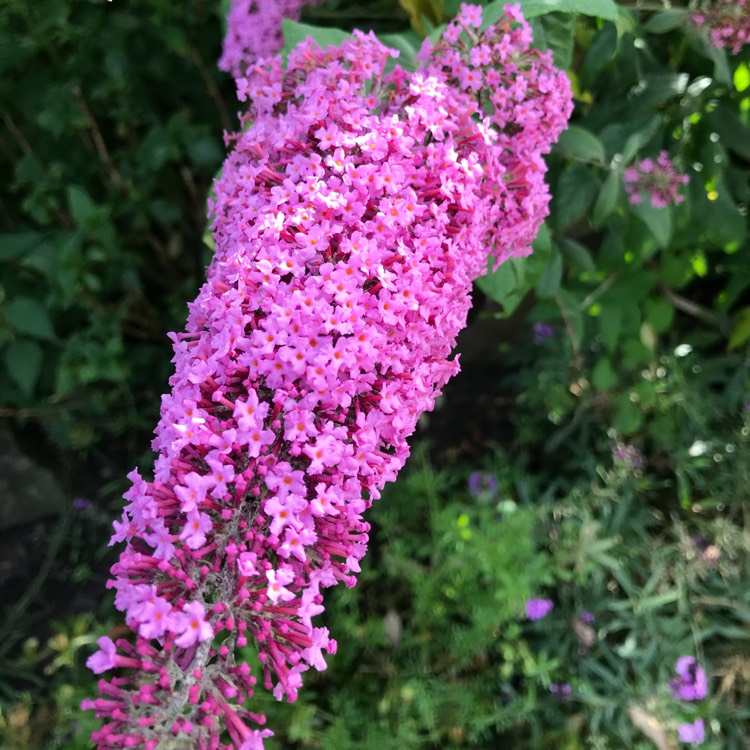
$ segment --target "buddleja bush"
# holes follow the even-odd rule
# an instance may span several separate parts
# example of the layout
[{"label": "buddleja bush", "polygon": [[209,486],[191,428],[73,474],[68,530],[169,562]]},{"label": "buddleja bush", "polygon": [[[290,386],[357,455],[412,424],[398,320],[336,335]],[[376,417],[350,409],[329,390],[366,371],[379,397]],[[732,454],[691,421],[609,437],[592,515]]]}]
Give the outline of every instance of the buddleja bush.
[{"label": "buddleja bush", "polygon": [[[215,184],[211,207],[215,253],[184,333],[173,334],[176,369],[152,446],[158,453],[152,482],[133,470],[126,509],[111,542],[127,542],[109,582],[137,640],[101,638],[88,666],[98,673],[124,668],[129,671],[99,682],[100,697],[83,703],[108,721],[92,737],[102,747],[260,748],[270,734],[252,703],[259,668],[265,688],[294,702],[305,671],[327,667],[322,652],[335,653],[337,642],[311,619],[322,612],[322,590],[342,581],[352,587],[367,545],[369,526],[361,516],[402,467],[409,451],[406,440],[458,365],[448,358],[470,306],[470,285],[493,256],[495,264],[527,253],[549,204],[542,158],[565,126],[572,107],[569,82],[546,55],[529,49],[531,30],[516,7],[509,6],[498,16],[484,20],[480,6],[465,6],[439,38],[421,48],[416,73],[385,65],[394,52],[360,31],[336,47],[321,48],[312,40],[298,45],[286,56],[250,64],[237,81],[240,99],[251,98],[244,131],[227,139],[233,147]],[[256,646],[259,665],[237,660],[236,648]]]}]

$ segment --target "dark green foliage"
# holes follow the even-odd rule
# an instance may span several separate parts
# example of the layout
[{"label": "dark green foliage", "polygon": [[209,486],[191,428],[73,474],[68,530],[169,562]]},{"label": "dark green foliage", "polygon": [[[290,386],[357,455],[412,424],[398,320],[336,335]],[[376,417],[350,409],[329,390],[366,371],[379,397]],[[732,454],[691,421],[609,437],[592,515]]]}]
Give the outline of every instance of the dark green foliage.
[{"label": "dark green foliage", "polygon": [[210,179],[223,158],[222,128],[230,128],[231,86],[214,68],[220,49],[220,23],[215,3],[196,0],[181,5],[173,2],[99,2],[80,0],[5,1],[0,8],[0,154],[7,175],[0,200],[0,371],[7,414],[29,417],[42,424],[63,448],[80,448],[153,423],[159,396],[169,372],[166,331],[183,326],[186,300],[194,297],[207,257],[199,241],[206,221],[205,199]]}]

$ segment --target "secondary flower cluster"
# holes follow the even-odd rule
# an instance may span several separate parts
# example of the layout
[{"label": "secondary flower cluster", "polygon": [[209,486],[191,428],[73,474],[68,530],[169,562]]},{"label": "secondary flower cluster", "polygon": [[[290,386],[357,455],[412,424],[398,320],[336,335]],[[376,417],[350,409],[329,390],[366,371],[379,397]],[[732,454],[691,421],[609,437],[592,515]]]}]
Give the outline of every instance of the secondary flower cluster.
[{"label": "secondary flower cluster", "polygon": [[689,183],[688,175],[677,173],[666,151],[662,151],[656,159],[647,158],[625,170],[623,176],[626,191],[632,204],[638,204],[642,202],[642,190],[649,194],[652,205],[656,208],[663,208],[669,205],[678,205],[684,201],[684,196],[678,193],[680,186]]},{"label": "secondary flower cluster", "polygon": [[236,79],[244,75],[248,69],[258,60],[275,55],[283,46],[282,31],[282,22],[284,18],[299,20],[302,7],[315,4],[321,0],[231,0],[222,52],[218,65],[220,69],[229,73]]},{"label": "secondary flower cluster", "polygon": [[128,674],[99,681],[101,696],[84,704],[109,721],[93,736],[99,748],[262,748],[264,718],[245,707],[257,682],[240,650],[252,642],[266,689],[294,701],[306,669],[326,669],[323,653],[337,649],[327,630],[311,623],[322,610],[322,590],[340,581],[352,586],[369,538],[362,515],[402,466],[409,452],[406,439],[459,365],[449,354],[468,313],[472,280],[486,270],[488,252],[499,260],[527,253],[549,204],[542,157],[565,125],[572,107],[569,83],[545,55],[529,49],[531,31],[513,5],[495,26],[482,32],[481,8],[465,5],[440,42],[422,50],[420,71],[385,70],[391,52],[371,36],[357,32],[339,47],[322,50],[310,40],[292,51],[284,68],[280,57],[251,68],[239,88],[251,101],[244,131],[229,139],[235,144],[215,185],[212,232],[217,247],[203,287],[190,308],[186,332],[173,335],[175,368],[152,446],[158,453],[153,482],[133,471],[127,506],[112,541],[126,543],[110,583],[136,641],[102,639],[89,664],[96,673],[126,666]]},{"label": "secondary flower cluster", "polygon": [[[669,680],[670,691],[675,698],[686,701],[701,701],[707,696],[707,680],[706,673],[694,657],[686,655],[678,658],[676,665],[677,676]],[[681,741],[696,746],[702,744],[705,738],[705,728],[703,719],[697,717],[694,721],[681,723],[678,727],[678,736]]]},{"label": "secondary flower cluster", "polygon": [[528,619],[534,621],[542,619],[548,615],[554,608],[554,604],[552,600],[546,599],[529,599],[525,605],[525,611]]},{"label": "secondary flower cluster", "polygon": [[698,27],[706,30],[713,45],[720,48],[727,48],[734,54],[738,54],[742,48],[750,42],[750,3],[746,0],[716,0],[707,6],[704,10],[696,11],[692,14],[692,20]]}]

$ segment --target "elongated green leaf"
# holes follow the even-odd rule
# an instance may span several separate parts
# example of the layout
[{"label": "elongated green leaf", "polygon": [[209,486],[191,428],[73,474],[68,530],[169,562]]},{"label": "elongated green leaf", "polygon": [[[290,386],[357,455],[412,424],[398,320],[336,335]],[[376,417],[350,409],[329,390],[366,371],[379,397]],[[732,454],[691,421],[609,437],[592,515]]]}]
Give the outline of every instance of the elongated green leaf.
[{"label": "elongated green leaf", "polygon": [[40,375],[43,355],[40,347],[35,341],[23,340],[12,343],[5,353],[5,364],[11,379],[25,394],[30,395],[33,391]]},{"label": "elongated green leaf", "polygon": [[70,185],[67,189],[68,206],[71,214],[77,226],[82,227],[87,225],[98,212],[98,208],[89,195],[84,189],[74,185]]},{"label": "elongated green leaf", "polygon": [[552,254],[536,285],[536,293],[538,297],[543,299],[553,297],[559,288],[562,278],[563,266],[561,254],[554,248]]},{"label": "elongated green leaf", "polygon": [[653,15],[644,23],[643,27],[647,32],[655,34],[662,34],[673,30],[683,25],[687,18],[688,10],[681,8],[674,8]]},{"label": "elongated green leaf", "polygon": [[7,233],[0,234],[0,261],[12,260],[24,256],[42,241],[42,234],[32,231],[23,231],[25,232]]},{"label": "elongated green leaf", "polygon": [[727,146],[746,159],[750,159],[750,130],[729,107],[722,106],[710,115],[710,123],[721,139]]},{"label": "elongated green leaf", "polygon": [[574,269],[580,272],[594,272],[596,268],[594,261],[590,252],[585,246],[578,242],[569,238],[562,238],[559,243],[561,251],[566,260],[572,265]]},{"label": "elongated green leaf", "polygon": [[613,301],[603,305],[597,320],[599,325],[599,332],[606,349],[610,352],[614,352],[622,329],[624,313],[623,306]]},{"label": "elongated green leaf", "polygon": [[[553,12],[570,13],[577,13],[601,18],[605,20],[614,21],[618,19],[618,9],[616,3],[612,0],[520,0],[521,10],[525,18],[530,19]],[[502,17],[504,7],[507,4],[506,0],[496,0],[486,6],[483,17],[486,26],[493,23]]]},{"label": "elongated green leaf", "polygon": [[340,29],[328,27],[324,28],[296,22],[289,19],[284,19],[282,25],[282,32],[285,43],[282,51],[286,55],[298,44],[310,37],[323,49],[332,46],[337,46],[352,35]]},{"label": "elongated green leaf", "polygon": [[555,65],[562,69],[567,69],[572,65],[573,52],[575,44],[575,33],[577,14],[550,13],[530,20],[533,34],[534,46],[541,50],[551,49]]},{"label": "elongated green leaf", "polygon": [[670,206],[662,208],[654,208],[648,201],[644,203],[630,206],[630,210],[646,224],[661,247],[666,248],[671,240],[673,224],[672,217],[672,210]]},{"label": "elongated green leaf", "polygon": [[582,127],[573,125],[562,133],[558,141],[556,148],[575,158],[590,161],[604,162],[606,157],[604,146],[597,136],[592,133],[588,130]]},{"label": "elongated green leaf", "polygon": [[624,165],[628,165],[635,157],[640,149],[649,142],[661,125],[661,120],[658,116],[654,116],[648,120],[646,125],[639,130],[629,136],[622,150],[622,161]]},{"label": "elongated green leaf", "polygon": [[738,315],[736,320],[729,340],[728,347],[730,350],[738,348],[750,339],[750,307],[745,307]]},{"label": "elongated green leaf", "polygon": [[561,174],[553,192],[552,210],[555,226],[560,230],[564,229],[584,217],[596,195],[598,184],[587,166],[580,163],[574,163],[567,166]]},{"label": "elongated green leaf", "polygon": [[616,206],[618,198],[620,194],[621,182],[621,174],[614,170],[609,173],[602,186],[594,205],[591,217],[592,227],[597,228],[601,227],[605,220],[612,212]]}]

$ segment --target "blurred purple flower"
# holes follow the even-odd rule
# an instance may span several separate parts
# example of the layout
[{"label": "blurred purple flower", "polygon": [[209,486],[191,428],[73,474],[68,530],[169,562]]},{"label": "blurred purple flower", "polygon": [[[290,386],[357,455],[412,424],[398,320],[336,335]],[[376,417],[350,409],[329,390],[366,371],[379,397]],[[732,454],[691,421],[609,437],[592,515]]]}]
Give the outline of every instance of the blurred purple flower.
[{"label": "blurred purple flower", "polygon": [[570,695],[571,691],[571,687],[569,683],[566,682],[562,683],[550,683],[550,692],[554,694],[558,699],[561,702],[565,701]]},{"label": "blurred purple flower", "polygon": [[478,497],[486,495],[494,495],[498,488],[498,481],[496,476],[492,472],[476,471],[470,474],[468,480],[468,490],[474,497]]},{"label": "blurred purple flower", "polygon": [[526,602],[525,608],[527,619],[534,621],[544,618],[554,607],[553,601],[546,599],[531,599]]},{"label": "blurred purple flower", "polygon": [[711,541],[706,537],[702,535],[697,535],[693,537],[693,542],[698,549],[702,552],[705,552],[707,548],[711,545]]},{"label": "blurred purple flower", "polygon": [[703,743],[705,738],[705,728],[703,719],[699,718],[691,723],[683,723],[678,726],[678,733],[680,741],[684,743],[688,743],[694,746],[697,746]]},{"label": "blurred purple flower", "polygon": [[674,697],[682,700],[691,701],[703,700],[707,693],[707,680],[705,672],[693,656],[680,656],[677,661],[676,666],[677,678],[670,679],[668,684]]},{"label": "blurred purple flower", "polygon": [[77,510],[87,510],[93,508],[94,504],[89,500],[85,498],[79,497],[74,498],[72,503],[73,507]]},{"label": "blurred purple flower", "polygon": [[555,329],[552,325],[540,322],[533,323],[534,341],[535,344],[540,344],[547,339],[555,335]]},{"label": "blurred purple flower", "polygon": [[614,458],[619,460],[624,463],[629,464],[633,469],[641,468],[644,463],[644,457],[634,446],[617,443],[612,450],[612,454]]},{"label": "blurred purple flower", "polygon": [[586,610],[581,612],[580,619],[584,622],[588,624],[592,624],[596,619],[594,615],[590,612]]}]

